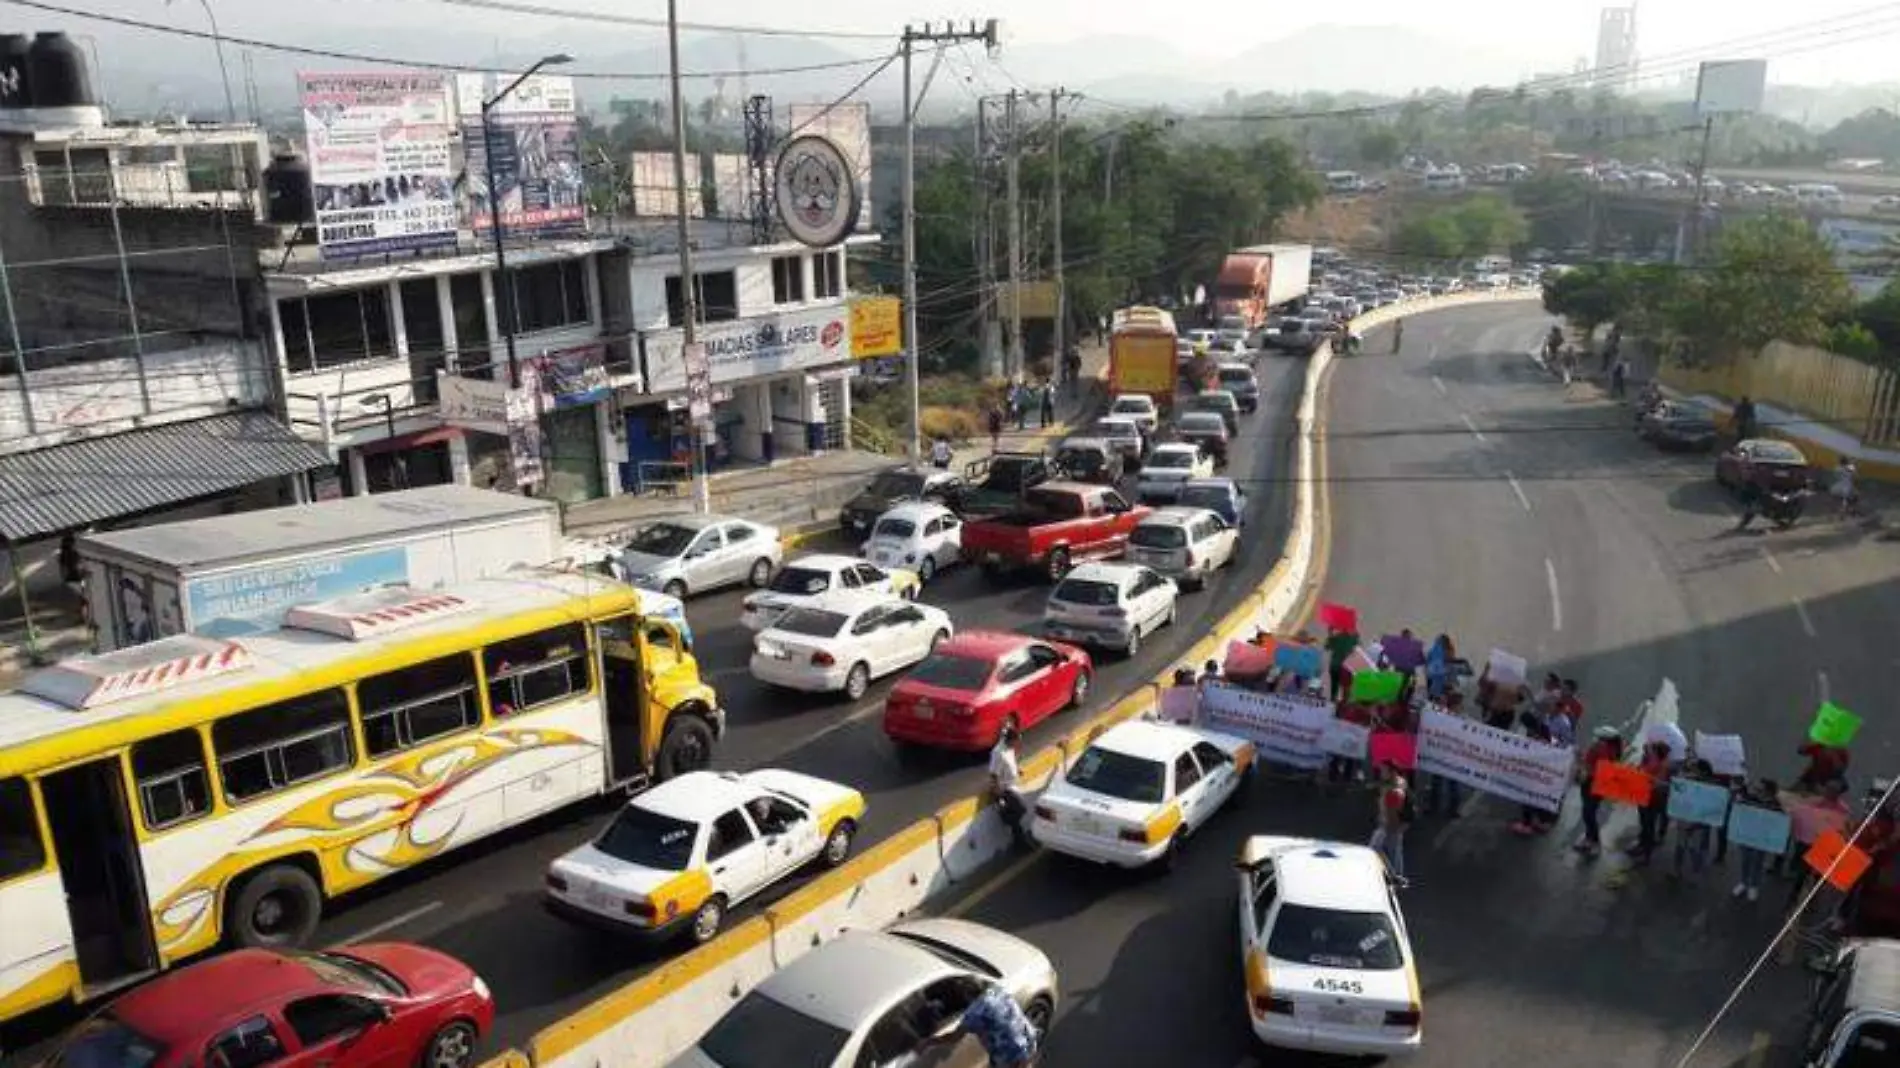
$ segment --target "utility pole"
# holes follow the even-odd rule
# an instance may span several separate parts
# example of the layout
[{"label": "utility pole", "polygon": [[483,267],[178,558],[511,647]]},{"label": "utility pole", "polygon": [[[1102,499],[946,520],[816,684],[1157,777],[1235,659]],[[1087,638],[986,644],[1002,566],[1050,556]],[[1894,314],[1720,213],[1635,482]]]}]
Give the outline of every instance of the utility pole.
[{"label": "utility pole", "polygon": [[918,100],[913,99],[912,62],[916,43],[946,44],[980,40],[992,54],[998,47],[999,23],[993,18],[979,25],[974,20],[962,29],[948,23],[937,29],[927,22],[920,29],[906,26],[901,39],[903,81],[904,168],[902,182],[902,225],[904,342],[907,350],[906,373],[910,412],[908,454],[911,465],[920,465],[924,459],[921,444],[919,386],[921,350],[917,315],[918,293],[916,262],[915,165],[916,148],[915,129]]},{"label": "utility pole", "polygon": [[1010,295],[1010,331],[1006,372],[1012,380],[1023,372],[1025,360],[1022,332],[1021,286],[1022,250],[1022,222],[1019,181],[1021,146],[1018,103],[1021,94],[1012,89],[1006,96],[1005,121],[1007,142],[1005,166],[1006,180],[1007,269]]},{"label": "utility pole", "polygon": [[[684,365],[689,369],[706,358],[697,352],[698,286],[694,269],[689,217],[689,191],[686,181],[686,123],[681,75],[677,0],[668,0],[667,12],[672,122],[674,140],[673,167],[676,190],[676,220],[682,313],[682,354]],[[707,459],[707,439],[711,423],[694,418],[689,420],[693,442],[695,511],[702,515],[711,513],[710,483]]]},{"label": "utility pole", "polygon": [[975,134],[975,154],[973,158],[974,191],[975,195],[976,258],[978,270],[978,331],[980,359],[984,375],[990,378],[1001,378],[1000,349],[994,342],[993,332],[996,326],[993,232],[992,184],[990,178],[990,97],[979,97]]},{"label": "utility pole", "polygon": [[1059,87],[1050,94],[1050,119],[1052,127],[1052,181],[1054,316],[1053,333],[1055,374],[1059,376],[1064,365],[1067,349],[1067,313],[1064,266],[1063,222],[1062,119],[1060,108],[1062,99],[1068,94]]}]

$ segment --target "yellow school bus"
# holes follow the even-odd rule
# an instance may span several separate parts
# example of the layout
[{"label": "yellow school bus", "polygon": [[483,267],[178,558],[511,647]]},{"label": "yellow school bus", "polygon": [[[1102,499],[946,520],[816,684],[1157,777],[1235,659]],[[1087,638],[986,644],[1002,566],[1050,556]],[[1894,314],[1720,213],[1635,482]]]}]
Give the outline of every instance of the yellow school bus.
[{"label": "yellow school bus", "polygon": [[706,767],[725,723],[723,713],[672,623],[642,614],[639,591],[595,576],[545,568],[438,590],[385,588],[291,609],[281,630],[230,640],[184,635],[41,668],[0,702],[0,1020],[62,1000],[89,1000],[217,945],[290,946],[309,939],[332,898],[572,802]]}]

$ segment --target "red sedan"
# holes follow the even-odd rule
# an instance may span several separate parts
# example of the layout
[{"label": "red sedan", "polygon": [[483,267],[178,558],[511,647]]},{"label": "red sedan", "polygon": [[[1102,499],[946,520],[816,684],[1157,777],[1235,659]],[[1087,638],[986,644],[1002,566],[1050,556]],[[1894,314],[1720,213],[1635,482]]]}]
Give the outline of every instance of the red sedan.
[{"label": "red sedan", "polygon": [[1078,707],[1085,701],[1092,678],[1092,663],[1087,653],[1075,647],[1007,632],[969,631],[945,641],[893,688],[886,701],[883,719],[885,733],[896,742],[976,752],[993,747],[1005,726],[1027,729],[1065,708]]},{"label": "red sedan", "polygon": [[374,943],[321,953],[243,949],[166,975],[123,996],[73,1031],[48,1063],[49,1068],[311,1068],[346,1065],[355,1068],[463,1068],[474,1063],[479,1039],[492,1025],[494,1005],[486,984],[460,961],[423,947]]},{"label": "red sedan", "polygon": [[1751,482],[1765,492],[1785,492],[1807,488],[1810,480],[1810,471],[1805,457],[1799,449],[1786,442],[1770,439],[1752,439],[1742,441],[1719,455],[1716,462],[1715,476],[1719,485],[1731,490],[1739,490],[1743,485]]}]

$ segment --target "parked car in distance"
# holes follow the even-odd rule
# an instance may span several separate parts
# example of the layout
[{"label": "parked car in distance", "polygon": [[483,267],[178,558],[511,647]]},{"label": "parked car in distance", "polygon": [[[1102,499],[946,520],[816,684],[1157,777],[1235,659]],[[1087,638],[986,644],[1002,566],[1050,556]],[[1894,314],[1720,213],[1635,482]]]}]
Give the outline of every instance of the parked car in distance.
[{"label": "parked car in distance", "polygon": [[1068,438],[1058,447],[1054,461],[1061,478],[1067,480],[1109,485],[1117,484],[1125,474],[1126,462],[1123,454],[1106,440],[1097,438]]},{"label": "parked car in distance", "polygon": [[989,1063],[976,1039],[967,1035],[946,1046],[934,1042],[955,1026],[975,999],[996,983],[1019,1003],[1041,1046],[1055,1013],[1058,979],[1053,965],[1039,949],[1013,935],[957,919],[931,918],[907,920],[880,931],[852,929],[810,950],[774,972],[736,1002],[689,1050],[671,1062],[670,1068],[860,1068],[905,1064],[971,1068]]},{"label": "parked car in distance", "polygon": [[716,515],[682,515],[659,520],[638,530],[623,547],[619,560],[632,585],[682,599],[706,591],[742,583],[756,588],[765,586],[784,556],[778,529],[740,518]]},{"label": "parked car in distance", "polygon": [[1094,420],[1085,431],[1087,437],[1105,441],[1122,456],[1126,471],[1138,468],[1145,455],[1148,444],[1148,437],[1134,420],[1120,417],[1104,416]]},{"label": "parked car in distance", "polygon": [[966,487],[962,476],[946,470],[926,469],[897,469],[878,473],[866,488],[848,500],[841,509],[839,519],[841,529],[850,537],[864,537],[879,517],[900,503],[919,501],[935,502],[955,510]]},{"label": "parked car in distance", "polygon": [[761,769],[746,773],[697,771],[674,778],[628,800],[596,838],[553,860],[546,873],[543,903],[554,915],[591,927],[653,940],[683,936],[702,944],[716,937],[732,907],[815,861],[833,867],[847,859],[866,803],[857,789],[789,770]]},{"label": "parked car in distance", "polygon": [[1253,770],[1255,746],[1246,740],[1210,730],[1169,723],[1132,720],[1114,725],[1097,737],[1035,801],[1031,833],[1043,848],[1085,860],[1130,869],[1157,865],[1171,869],[1185,839],[1197,831],[1235,795]]},{"label": "parked car in distance", "polygon": [[1240,363],[1223,363],[1217,367],[1217,382],[1220,388],[1233,396],[1241,412],[1252,414],[1258,410],[1260,392],[1257,378],[1252,366]]},{"label": "parked car in distance", "polygon": [[1183,441],[1159,443],[1152,451],[1137,478],[1136,495],[1139,502],[1172,501],[1177,497],[1182,486],[1191,479],[1211,477],[1214,469],[1213,459],[1197,443]]},{"label": "parked car in distance", "polygon": [[224,1065],[263,1065],[314,1068],[335,1064],[464,1068],[476,1062],[479,1042],[492,1026],[495,1005],[486,983],[462,962],[432,949],[396,943],[366,943],[320,952],[251,948],[235,950],[165,974],[123,995],[65,1035],[45,1064],[62,1068],[193,1068]]},{"label": "parked car in distance", "polygon": [[1225,467],[1229,460],[1231,432],[1225,420],[1219,413],[1210,411],[1193,411],[1180,414],[1174,420],[1173,435],[1177,441],[1191,443],[1197,446],[1211,458],[1216,468]]},{"label": "parked car in distance", "polygon": [[1114,649],[1131,658],[1139,652],[1141,639],[1175,620],[1178,589],[1174,582],[1141,565],[1117,563],[1088,563],[1073,570],[1053,587],[1045,607],[1043,631],[1051,637],[1091,648]]},{"label": "parked car in distance", "polygon": [[1780,493],[1809,488],[1811,472],[1804,454],[1792,444],[1774,439],[1748,439],[1740,442],[1720,454],[1715,463],[1715,478],[1719,485],[1730,490],[1739,490],[1744,484],[1751,483],[1763,491]]},{"label": "parked car in distance", "polygon": [[1026,730],[1067,707],[1079,707],[1086,701],[1092,681],[1092,663],[1087,653],[1075,646],[1000,631],[966,631],[941,644],[893,687],[886,699],[882,721],[885,734],[900,746],[926,746],[971,752],[991,750],[1005,726]]},{"label": "parked car in distance", "polygon": [[1704,451],[1714,446],[1719,436],[1719,430],[1713,413],[1705,407],[1686,401],[1664,400],[1641,415],[1638,425],[1638,436],[1661,447]]},{"label": "parked car in distance", "polygon": [[1107,412],[1111,416],[1131,419],[1145,435],[1152,435],[1159,425],[1160,413],[1154,398],[1146,394],[1117,394],[1112,400]]},{"label": "parked car in distance", "polygon": [[962,546],[965,557],[979,563],[985,574],[993,578],[1013,569],[1038,569],[1051,580],[1058,580],[1079,560],[1119,557],[1125,547],[1128,535],[1149,509],[1132,505],[1114,488],[1071,482],[1049,482],[1026,492],[1021,511],[971,522],[964,527]]},{"label": "parked car in distance", "polygon": [[1130,563],[1143,565],[1187,588],[1196,589],[1204,587],[1213,572],[1232,562],[1238,543],[1237,529],[1206,508],[1171,507],[1161,509],[1145,518],[1132,532],[1127,557]]},{"label": "parked car in distance", "polygon": [[742,603],[741,621],[747,629],[757,632],[764,629],[785,612],[833,590],[870,590],[915,600],[921,589],[921,578],[915,571],[904,569],[887,569],[858,558],[841,554],[818,553],[802,556],[786,563],[763,590],[747,595]]},{"label": "parked car in distance", "polygon": [[1184,400],[1181,407],[1182,413],[1213,412],[1221,416],[1231,436],[1238,433],[1241,408],[1235,395],[1224,389],[1205,389]]},{"label": "parked car in distance", "polygon": [[1184,486],[1176,503],[1179,507],[1202,508],[1212,511],[1230,526],[1237,529],[1244,526],[1247,503],[1247,495],[1233,479],[1223,477],[1193,479]]},{"label": "parked car in distance", "polygon": [[861,555],[880,568],[915,571],[921,583],[929,584],[942,569],[960,562],[962,519],[944,505],[923,501],[898,504],[877,520],[868,539],[861,548]]},{"label": "parked car in distance", "polygon": [[755,637],[749,668],[752,677],[766,684],[809,693],[837,693],[854,702],[863,698],[871,682],[917,663],[953,634],[954,626],[948,614],[932,605],[914,604],[882,592],[838,590],[788,612]]}]

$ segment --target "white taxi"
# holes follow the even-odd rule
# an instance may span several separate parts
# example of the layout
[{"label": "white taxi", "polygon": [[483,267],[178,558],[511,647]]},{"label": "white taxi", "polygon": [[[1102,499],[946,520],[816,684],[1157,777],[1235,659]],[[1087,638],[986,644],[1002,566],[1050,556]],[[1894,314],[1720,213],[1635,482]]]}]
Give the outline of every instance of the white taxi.
[{"label": "white taxi", "polygon": [[1035,803],[1030,833],[1043,848],[1099,863],[1135,868],[1157,863],[1172,867],[1183,840],[1215,814],[1252,774],[1256,747],[1244,739],[1195,727],[1137,719],[1112,726],[1079,755],[1062,778],[1051,783]]},{"label": "white taxi", "polygon": [[838,590],[786,612],[756,636],[748,670],[754,678],[769,685],[811,693],[840,693],[853,702],[863,698],[871,681],[920,662],[955,632],[953,622],[944,610],[881,592]]},{"label": "white taxi", "polygon": [[1090,562],[1073,569],[1051,590],[1045,607],[1044,630],[1049,637],[1088,647],[1116,649],[1131,657],[1137,654],[1144,636],[1176,620],[1178,589],[1175,583],[1146,567],[1131,564]]},{"label": "white taxi", "polygon": [[922,583],[929,583],[941,569],[957,563],[961,557],[962,520],[947,507],[933,502],[910,502],[895,506],[877,519],[868,539],[861,548],[861,555],[879,566],[914,571]]},{"label": "white taxi", "polygon": [[1203,588],[1214,571],[1231,563],[1237,550],[1237,532],[1212,511],[1204,508],[1168,507],[1145,516],[1130,534],[1127,555],[1130,562],[1143,565],[1191,589]]},{"label": "white taxi", "polygon": [[667,781],[629,801],[594,840],[553,861],[546,875],[544,903],[556,915],[592,926],[656,939],[682,934],[699,944],[716,937],[730,908],[815,860],[831,868],[846,860],[866,806],[862,793],[850,787],[790,771],[764,769],[746,773],[692,772]]},{"label": "white taxi", "polygon": [[1271,1046],[1335,1054],[1387,1056],[1414,1053],[1421,1044],[1422,1004],[1414,957],[1392,879],[1382,857],[1365,846],[1278,836],[1252,836],[1244,843],[1238,864],[1240,930],[1249,1017],[1256,1037]]},{"label": "white taxi", "polygon": [[835,590],[862,590],[887,593],[914,600],[921,588],[921,581],[914,571],[884,568],[859,558],[838,554],[809,554],[785,563],[763,590],[745,596],[740,619],[748,629],[757,632],[765,629],[786,611]]}]

